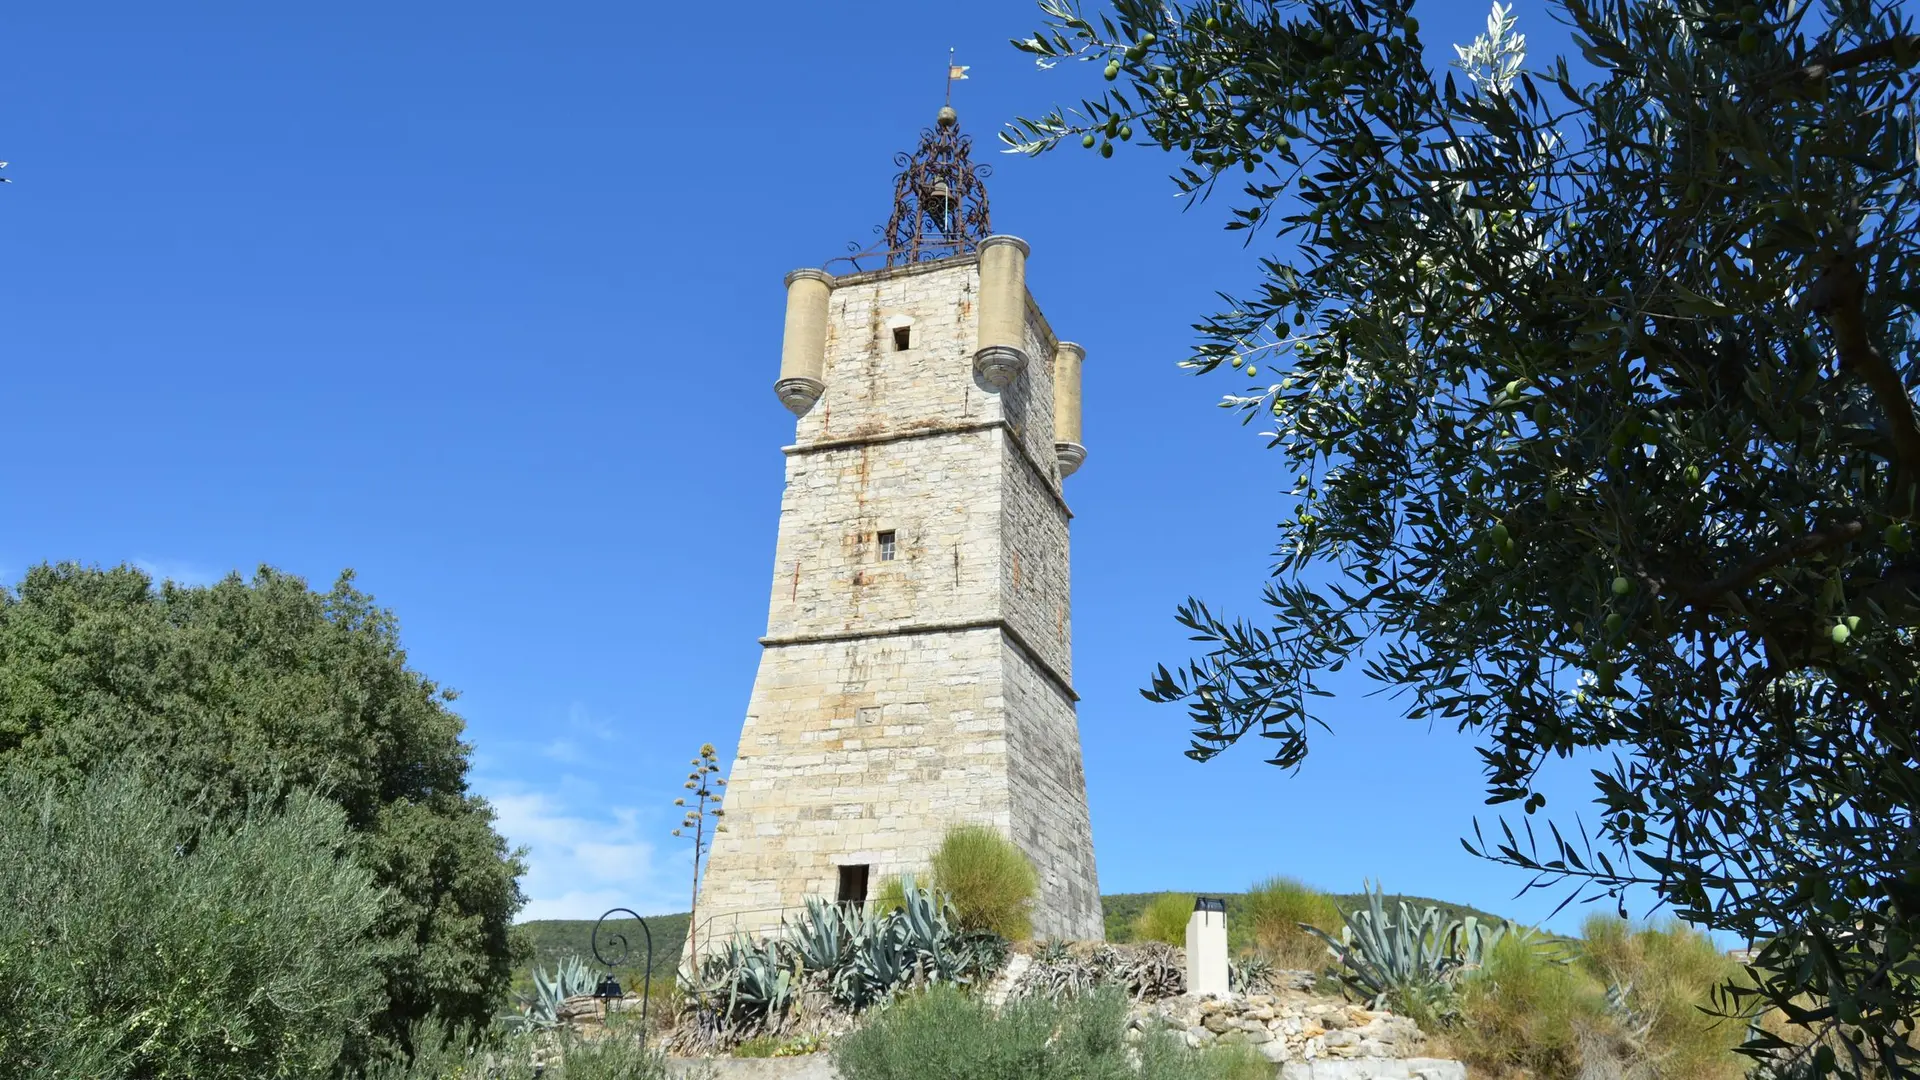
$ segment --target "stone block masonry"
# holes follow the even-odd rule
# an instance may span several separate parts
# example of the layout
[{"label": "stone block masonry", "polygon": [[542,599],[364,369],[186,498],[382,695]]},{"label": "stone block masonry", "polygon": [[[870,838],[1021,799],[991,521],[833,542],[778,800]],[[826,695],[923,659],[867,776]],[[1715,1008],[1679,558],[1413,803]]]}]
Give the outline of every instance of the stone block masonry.
[{"label": "stone block masonry", "polygon": [[[1025,849],[1043,878],[1034,919],[1036,935],[1088,940],[1103,936],[1072,682],[1068,522],[1055,446],[1054,335],[1029,296],[1025,305],[1025,368],[1004,387],[989,386],[974,368],[982,290],[980,261],[970,255],[836,278],[809,272],[791,277],[790,303],[806,306],[788,321],[781,399],[804,410],[789,448],[763,653],[728,787],[727,831],[717,835],[699,899],[702,939],[773,928],[809,896],[837,897],[844,867],[862,867],[873,892],[887,876],[922,870],[951,825],[990,824]],[[1020,321],[998,323],[1016,337]]]}]

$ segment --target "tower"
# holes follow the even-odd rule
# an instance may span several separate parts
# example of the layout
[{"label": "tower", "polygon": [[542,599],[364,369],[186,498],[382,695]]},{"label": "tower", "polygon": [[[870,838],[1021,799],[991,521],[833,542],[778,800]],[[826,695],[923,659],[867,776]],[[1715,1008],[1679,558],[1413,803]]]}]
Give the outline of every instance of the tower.
[{"label": "tower", "polygon": [[849,258],[843,273],[807,268],[790,273],[778,396],[799,418],[789,447],[766,636],[728,788],[726,831],[716,835],[699,898],[699,940],[770,929],[812,895],[859,903],[888,876],[921,870],[952,824],[991,825],[1027,852],[1041,878],[1033,919],[1035,934],[1085,940],[1103,936],[1071,673],[1068,512],[1060,482],[1082,464],[1079,345],[1058,340],[1024,284],[1029,245],[1013,236],[990,235],[983,178],[951,108],[944,108],[914,154],[901,156],[893,215],[874,250]]}]

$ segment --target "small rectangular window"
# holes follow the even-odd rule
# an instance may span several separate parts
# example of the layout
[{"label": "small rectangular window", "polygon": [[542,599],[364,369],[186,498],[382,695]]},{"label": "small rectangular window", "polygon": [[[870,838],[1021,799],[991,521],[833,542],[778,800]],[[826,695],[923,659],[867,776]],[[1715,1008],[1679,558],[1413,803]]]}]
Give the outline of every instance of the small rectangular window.
[{"label": "small rectangular window", "polygon": [[891,530],[877,532],[877,543],[880,561],[894,561],[896,554],[896,532]]},{"label": "small rectangular window", "polygon": [[838,868],[839,878],[836,900],[841,904],[854,906],[863,905],[866,901],[868,892],[869,866],[864,864],[843,865]]},{"label": "small rectangular window", "polygon": [[895,351],[907,351],[911,346],[911,328],[906,326],[893,328],[892,334]]}]

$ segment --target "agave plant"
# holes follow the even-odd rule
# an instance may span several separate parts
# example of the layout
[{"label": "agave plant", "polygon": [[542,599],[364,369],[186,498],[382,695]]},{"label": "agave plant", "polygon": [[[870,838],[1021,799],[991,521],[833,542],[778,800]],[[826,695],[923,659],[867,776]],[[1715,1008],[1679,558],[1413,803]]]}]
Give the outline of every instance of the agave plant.
[{"label": "agave plant", "polygon": [[988,980],[1001,969],[1007,959],[1010,943],[995,932],[985,930],[961,931],[950,941],[948,948],[954,959],[954,966],[963,982],[978,984]]},{"label": "agave plant", "polygon": [[1155,1001],[1185,993],[1184,959],[1179,949],[1165,943],[1153,942],[1141,945],[1119,969],[1118,978],[1135,1001]]},{"label": "agave plant", "polygon": [[849,962],[841,971],[833,986],[835,999],[852,1011],[861,1011],[887,1000],[915,971],[915,957],[907,945],[900,920],[892,913],[881,915],[866,915],[859,919]]},{"label": "agave plant", "polygon": [[1016,997],[1041,997],[1057,1002],[1087,993],[1101,981],[1102,968],[1110,968],[1111,964],[1101,964],[1094,956],[1077,954],[1069,946],[1059,942],[1045,942],[1035,951],[1033,963],[1014,991]]},{"label": "agave plant", "polygon": [[1036,964],[1049,965],[1061,963],[1072,957],[1070,945],[1062,939],[1050,938],[1040,942],[1034,950],[1033,959]]},{"label": "agave plant", "polygon": [[1265,993],[1271,991],[1275,967],[1272,961],[1266,957],[1254,954],[1229,962],[1229,987],[1233,992],[1242,994]]},{"label": "agave plant", "polygon": [[1345,925],[1338,940],[1316,927],[1300,923],[1302,929],[1322,939],[1343,968],[1343,979],[1354,991],[1370,997],[1375,1008],[1390,1000],[1403,1010],[1436,1008],[1447,997],[1458,971],[1481,966],[1486,953],[1506,930],[1506,925],[1489,926],[1472,917],[1462,920],[1448,920],[1431,904],[1418,914],[1403,900],[1398,904],[1398,919],[1388,917],[1383,890],[1367,888],[1368,906],[1345,914]]},{"label": "agave plant", "polygon": [[888,912],[842,907],[811,897],[800,915],[784,924],[779,936],[756,945],[739,938],[710,950],[692,973],[681,975],[696,1005],[699,1030],[693,1040],[705,1046],[727,1043],[746,1035],[781,1032],[798,1004],[802,990],[824,990],[835,1004],[854,1013],[882,1004],[901,989],[937,982],[968,984],[988,979],[1005,961],[1008,943],[992,933],[958,931],[948,898],[905,877],[903,905]]},{"label": "agave plant", "polygon": [[800,961],[805,974],[828,980],[845,965],[851,950],[852,935],[847,916],[843,914],[841,908],[819,897],[808,897],[803,914],[796,922],[785,926],[785,939],[788,946]]},{"label": "agave plant", "polygon": [[503,1018],[505,1025],[514,1030],[544,1029],[556,1026],[561,1005],[570,997],[592,993],[598,982],[593,970],[577,956],[569,956],[558,962],[552,975],[548,975],[543,967],[537,966],[533,969],[534,995],[524,1001],[524,1007],[519,1014]]},{"label": "agave plant", "polygon": [[777,940],[755,942],[738,935],[705,954],[690,977],[683,973],[698,1023],[726,1042],[752,1032],[779,1032],[791,1016],[798,997],[798,979],[782,943]]}]

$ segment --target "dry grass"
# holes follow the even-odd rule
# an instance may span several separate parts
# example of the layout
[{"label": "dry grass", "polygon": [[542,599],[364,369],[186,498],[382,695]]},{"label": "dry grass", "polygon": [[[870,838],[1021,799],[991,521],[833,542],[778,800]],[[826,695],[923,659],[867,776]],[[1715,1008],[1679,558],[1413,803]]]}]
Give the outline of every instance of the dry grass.
[{"label": "dry grass", "polygon": [[[1709,939],[1675,922],[1659,927],[1634,927],[1621,920],[1598,916],[1585,923],[1583,940],[1561,948],[1510,934],[1497,945],[1483,968],[1461,981],[1457,1016],[1444,1035],[1449,1046],[1479,1075],[1498,1077],[1525,1075],[1544,1080],[1742,1080],[1749,1062],[1731,1052],[1745,1037],[1745,1023],[1709,1015],[1713,989],[1740,971]],[[1609,1006],[1608,987],[1616,987],[1623,1007]]]},{"label": "dry grass", "polygon": [[1572,1080],[1580,1071],[1582,1042],[1607,1026],[1605,989],[1577,968],[1557,962],[1516,935],[1509,935],[1496,944],[1482,967],[1461,982],[1456,1023],[1447,1030],[1446,1040],[1476,1075],[1500,1076],[1523,1070],[1543,1080]]},{"label": "dry grass", "polygon": [[1186,893],[1161,893],[1142,909],[1133,926],[1133,939],[1140,942],[1155,941],[1184,947],[1186,929],[1193,910],[1195,895]]},{"label": "dry grass", "polygon": [[989,826],[964,825],[950,828],[931,860],[932,878],[936,887],[948,895],[962,929],[991,931],[1012,942],[1031,938],[1031,906],[1038,887],[1038,875],[1024,853],[1011,841]]},{"label": "dry grass", "polygon": [[[904,908],[906,903],[904,877],[896,875],[885,878],[878,893],[871,901],[878,912],[885,913]],[[926,875],[917,875],[916,885],[922,887],[926,885]]]},{"label": "dry grass", "polygon": [[1704,936],[1679,923],[1636,928],[1619,919],[1596,915],[1583,926],[1584,947],[1578,964],[1603,985],[1626,987],[1635,1027],[1645,1032],[1636,1038],[1657,1075],[1685,1080],[1739,1080],[1747,1065],[1731,1051],[1745,1039],[1745,1022],[1711,1015],[1702,1009],[1711,1005],[1713,988],[1741,975],[1741,969]]},{"label": "dry grass", "polygon": [[1318,971],[1329,962],[1329,954],[1325,944],[1299,927],[1305,923],[1337,936],[1343,922],[1340,910],[1330,897],[1292,879],[1275,876],[1256,885],[1240,900],[1238,915],[1245,946],[1261,954],[1281,969]]}]

